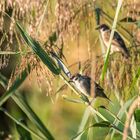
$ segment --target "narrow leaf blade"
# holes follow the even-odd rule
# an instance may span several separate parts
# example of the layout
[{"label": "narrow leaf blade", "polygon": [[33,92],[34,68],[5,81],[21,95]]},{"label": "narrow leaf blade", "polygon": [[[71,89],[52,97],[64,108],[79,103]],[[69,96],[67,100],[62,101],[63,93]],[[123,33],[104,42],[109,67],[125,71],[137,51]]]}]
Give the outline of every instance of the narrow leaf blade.
[{"label": "narrow leaf blade", "polygon": [[19,23],[16,23],[16,24],[18,28],[20,33],[25,41],[28,45],[28,46],[32,48],[33,50],[42,61],[49,69],[51,71],[55,74],[58,75],[60,74],[60,70],[51,59],[47,53],[43,50],[39,43],[40,42],[38,42],[31,37],[29,35],[21,26]]},{"label": "narrow leaf blade", "polygon": [[7,101],[7,99],[13,95],[15,91],[19,88],[30,72],[30,65],[28,65],[22,72],[20,75],[18,75],[16,79],[11,86],[7,92],[6,90],[6,92],[0,99],[0,106]]}]

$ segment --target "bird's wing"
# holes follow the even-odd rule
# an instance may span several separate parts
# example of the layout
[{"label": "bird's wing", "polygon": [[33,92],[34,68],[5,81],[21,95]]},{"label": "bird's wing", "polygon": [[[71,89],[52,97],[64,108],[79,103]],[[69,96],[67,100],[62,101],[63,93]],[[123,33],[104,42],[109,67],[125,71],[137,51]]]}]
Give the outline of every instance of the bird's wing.
[{"label": "bird's wing", "polygon": [[[116,32],[115,32],[113,37],[112,44],[113,45],[126,48],[125,44],[121,36]],[[111,31],[112,30],[108,30],[104,32],[104,40],[105,42],[109,42]]]},{"label": "bird's wing", "polygon": [[[104,89],[98,84],[96,82],[94,82],[94,85],[95,87],[94,88],[95,88],[94,90],[95,90],[95,98],[96,96],[101,96],[102,97],[103,96],[103,97],[106,97],[106,95],[104,94]],[[91,78],[87,76],[83,76],[84,79],[85,79],[83,84],[86,85],[86,87],[89,87],[85,89],[91,89]],[[90,91],[87,92],[90,94]],[[104,96],[105,95],[105,96]]]},{"label": "bird's wing", "polygon": [[120,45],[120,47],[122,47],[126,48],[126,46],[123,39],[122,38],[117,32],[115,32],[113,37],[113,41],[114,41]]},{"label": "bird's wing", "polygon": [[129,53],[127,49],[124,41],[120,35],[118,34],[120,33],[115,32],[113,37],[112,44],[113,45],[117,47],[119,51],[120,49],[121,53],[122,51],[123,53],[126,57],[129,57]]},{"label": "bird's wing", "polygon": [[95,83],[95,87],[97,90],[104,91],[104,90],[100,85],[95,82],[93,83]]},{"label": "bird's wing", "polygon": [[86,94],[87,92],[90,96],[91,83],[91,78],[87,76],[83,76],[83,78],[86,80],[83,81],[83,85],[86,85],[82,87],[87,87],[85,88]]},{"label": "bird's wing", "polygon": [[100,85],[95,82],[95,97],[100,97],[107,98],[108,99],[104,92],[104,90]]},{"label": "bird's wing", "polygon": [[118,46],[120,50],[124,52],[124,54],[129,55],[128,52],[127,48],[126,47],[125,43],[121,36],[116,32],[115,31],[113,39],[112,44],[116,44],[116,46]]}]

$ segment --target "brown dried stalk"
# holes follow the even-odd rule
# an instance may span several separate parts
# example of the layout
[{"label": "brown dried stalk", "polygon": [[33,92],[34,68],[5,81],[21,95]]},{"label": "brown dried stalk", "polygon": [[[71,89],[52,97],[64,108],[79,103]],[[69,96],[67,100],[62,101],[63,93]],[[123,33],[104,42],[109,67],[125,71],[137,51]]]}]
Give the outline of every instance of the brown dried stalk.
[{"label": "brown dried stalk", "polygon": [[123,140],[126,140],[127,139],[128,131],[130,124],[132,116],[136,108],[139,107],[140,103],[140,97],[139,97],[136,99],[135,100],[130,107],[128,113],[127,112],[127,117],[125,123],[125,125],[123,133]]}]

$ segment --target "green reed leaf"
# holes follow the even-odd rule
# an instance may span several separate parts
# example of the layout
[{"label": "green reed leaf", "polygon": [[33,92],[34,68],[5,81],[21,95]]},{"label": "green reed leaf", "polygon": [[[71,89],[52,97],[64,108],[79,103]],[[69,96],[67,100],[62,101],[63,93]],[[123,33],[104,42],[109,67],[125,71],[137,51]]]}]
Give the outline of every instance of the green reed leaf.
[{"label": "green reed leaf", "polygon": [[[28,117],[30,119],[32,123],[36,125],[36,126],[44,136],[50,140],[54,140],[54,139],[50,132],[43,123],[32,109],[24,99],[20,96],[19,95],[18,91],[16,89],[15,94],[12,94],[11,97],[15,102]],[[3,86],[5,88],[5,90],[8,84],[8,80],[1,74],[0,75],[0,83],[4,83]]]},{"label": "green reed leaf", "polygon": [[28,65],[22,72],[21,74],[17,76],[16,80],[14,81],[9,89],[9,90],[6,91],[4,95],[1,96],[0,101],[0,106],[2,106],[2,104],[6,102],[8,98],[12,96],[14,93],[21,85],[26,78],[30,72],[30,65]]},{"label": "green reed leaf", "polygon": [[[16,128],[19,134],[20,138],[20,140],[32,140],[30,133],[26,130],[16,123]],[[21,119],[18,121],[22,123],[27,127],[26,121],[24,119]]]},{"label": "green reed leaf", "polygon": [[21,26],[19,23],[16,23],[17,27],[25,42],[26,42],[28,46],[32,48],[35,53],[42,61],[49,69],[51,71],[55,74],[58,75],[60,74],[60,70],[51,59],[49,56],[49,54],[43,50],[44,49],[40,46],[39,42],[38,42],[30,36],[29,35]]},{"label": "green reed leaf", "polygon": [[22,123],[19,121],[14,117],[8,113],[8,111],[1,107],[0,106],[0,111],[1,111],[12,120],[18,125],[23,128],[23,129],[27,131],[37,138],[39,140],[47,140],[45,138],[39,135],[35,132]]},{"label": "green reed leaf", "polygon": [[21,109],[28,117],[32,122],[32,123],[36,125],[36,126],[40,131],[40,133],[41,131],[43,135],[50,140],[54,140],[54,139],[51,133],[50,132],[45,126],[39,118],[28,104],[22,97],[16,94],[13,96],[12,97],[12,98]]},{"label": "green reed leaf", "polygon": [[113,24],[111,33],[109,41],[109,43],[107,51],[105,58],[105,60],[102,72],[101,76],[101,80],[103,81],[106,73],[107,71],[109,61],[109,57],[111,46],[112,41],[114,34],[117,23],[117,21],[120,9],[121,9],[122,4],[122,0],[119,0],[118,2],[118,6],[117,7],[115,16]]},{"label": "green reed leaf", "polygon": [[[106,128],[104,127],[111,128],[112,128],[116,131],[122,135],[123,135],[123,129],[121,129],[119,128],[107,121],[102,121],[98,123],[96,123],[86,128],[71,139],[75,140],[75,139],[80,136],[86,131],[90,128],[95,127],[101,127]],[[135,140],[135,139],[128,135],[127,138],[131,140]]]},{"label": "green reed leaf", "polygon": [[76,135],[78,136],[73,139],[76,140],[80,140],[83,133],[79,133],[82,132],[84,131],[82,130],[84,130],[87,123],[89,119],[91,112],[90,114],[90,110],[89,107],[87,107],[82,117],[82,119],[79,127],[78,130],[77,134],[78,134],[80,135]]}]

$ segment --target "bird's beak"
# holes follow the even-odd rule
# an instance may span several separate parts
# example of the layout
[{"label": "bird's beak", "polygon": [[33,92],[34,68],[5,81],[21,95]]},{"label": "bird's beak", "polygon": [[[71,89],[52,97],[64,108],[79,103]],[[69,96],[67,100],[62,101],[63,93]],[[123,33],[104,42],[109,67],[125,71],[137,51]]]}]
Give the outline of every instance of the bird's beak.
[{"label": "bird's beak", "polygon": [[94,29],[97,30],[101,29],[100,28],[100,26],[98,26]]}]

